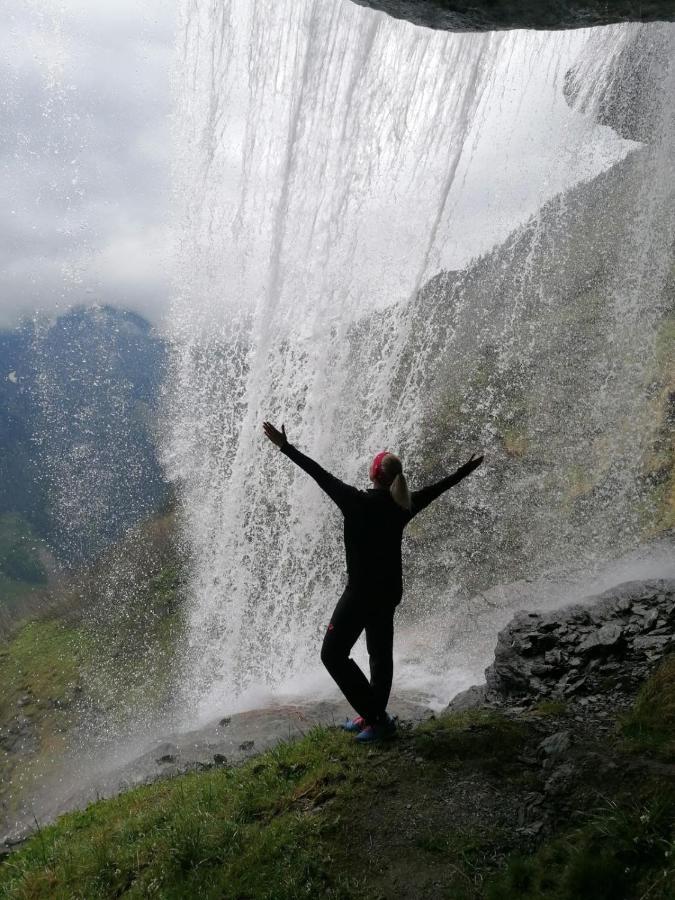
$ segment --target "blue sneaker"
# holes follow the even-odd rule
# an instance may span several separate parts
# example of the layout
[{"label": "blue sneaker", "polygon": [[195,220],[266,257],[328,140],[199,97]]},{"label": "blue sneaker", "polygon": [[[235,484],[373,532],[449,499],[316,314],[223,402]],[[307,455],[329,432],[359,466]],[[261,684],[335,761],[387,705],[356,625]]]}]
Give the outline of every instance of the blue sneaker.
[{"label": "blue sneaker", "polygon": [[396,735],[397,728],[395,719],[386,714],[385,722],[373,725],[368,725],[356,735],[355,740],[360,743],[367,743],[390,739]]},{"label": "blue sneaker", "polygon": [[358,716],[350,720],[347,720],[340,726],[344,731],[357,734],[361,732],[366,726],[366,721],[362,716]]}]

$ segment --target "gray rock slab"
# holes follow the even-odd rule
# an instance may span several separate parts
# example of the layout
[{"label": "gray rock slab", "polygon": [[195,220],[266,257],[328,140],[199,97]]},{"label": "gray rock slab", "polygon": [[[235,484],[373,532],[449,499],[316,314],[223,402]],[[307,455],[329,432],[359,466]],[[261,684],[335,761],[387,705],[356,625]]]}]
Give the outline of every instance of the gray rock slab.
[{"label": "gray rock slab", "polygon": [[449,703],[447,709],[448,712],[459,712],[477,708],[483,706],[487,697],[487,684],[481,685],[474,685],[456,695]]}]

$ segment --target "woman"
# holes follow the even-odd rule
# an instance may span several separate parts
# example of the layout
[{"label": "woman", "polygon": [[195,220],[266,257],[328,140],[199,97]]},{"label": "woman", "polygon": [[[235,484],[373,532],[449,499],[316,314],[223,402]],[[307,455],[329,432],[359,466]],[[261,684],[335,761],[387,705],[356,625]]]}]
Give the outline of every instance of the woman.
[{"label": "woman", "polygon": [[[400,459],[387,451],[379,452],[372,461],[369,473],[373,488],[363,491],[342,482],[288,442],[284,426],[280,432],[270,422],[263,422],[264,433],[283,453],[310,475],[338,506],[344,515],[344,537],[348,578],[347,585],[332,615],[322,646],[321,659],[346,698],[359,715],[342,727],[356,734],[356,740],[364,743],[390,736],[395,732],[395,724],[386,712],[393,677],[393,622],[395,610],[402,597],[402,571],[401,546],[403,531],[412,518],[453,485],[459,482],[481,464],[483,457],[473,454],[469,461],[443,480],[417,491],[409,492]],[[370,665],[370,683],[349,654],[364,628]]]}]

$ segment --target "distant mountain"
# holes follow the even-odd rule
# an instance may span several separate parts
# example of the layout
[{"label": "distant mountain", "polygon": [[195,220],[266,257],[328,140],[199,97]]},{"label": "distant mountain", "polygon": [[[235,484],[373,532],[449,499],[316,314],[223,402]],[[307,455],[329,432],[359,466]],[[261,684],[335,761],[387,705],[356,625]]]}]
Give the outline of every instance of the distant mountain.
[{"label": "distant mountain", "polygon": [[68,565],[91,559],[130,526],[157,510],[167,499],[168,489],[157,458],[156,420],[160,386],[166,361],[166,345],[146,320],[134,313],[107,306],[73,309],[58,318],[28,322],[13,330],[0,333],[0,527],[0,586],[5,578],[43,582],[52,557]]}]

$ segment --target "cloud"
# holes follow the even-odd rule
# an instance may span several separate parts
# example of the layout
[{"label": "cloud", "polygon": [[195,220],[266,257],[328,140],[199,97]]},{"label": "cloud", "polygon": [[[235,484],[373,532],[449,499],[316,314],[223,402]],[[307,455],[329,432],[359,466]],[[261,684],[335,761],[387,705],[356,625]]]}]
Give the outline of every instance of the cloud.
[{"label": "cloud", "polygon": [[162,2],[65,2],[14,0],[0,27],[0,76],[7,88],[0,103],[4,123],[0,140],[0,189],[6,202],[0,210],[0,326],[8,326],[37,309],[62,309],[72,303],[103,302],[132,307],[158,323],[169,302],[171,255],[168,222],[170,135],[170,76],[173,59],[174,7]]}]

